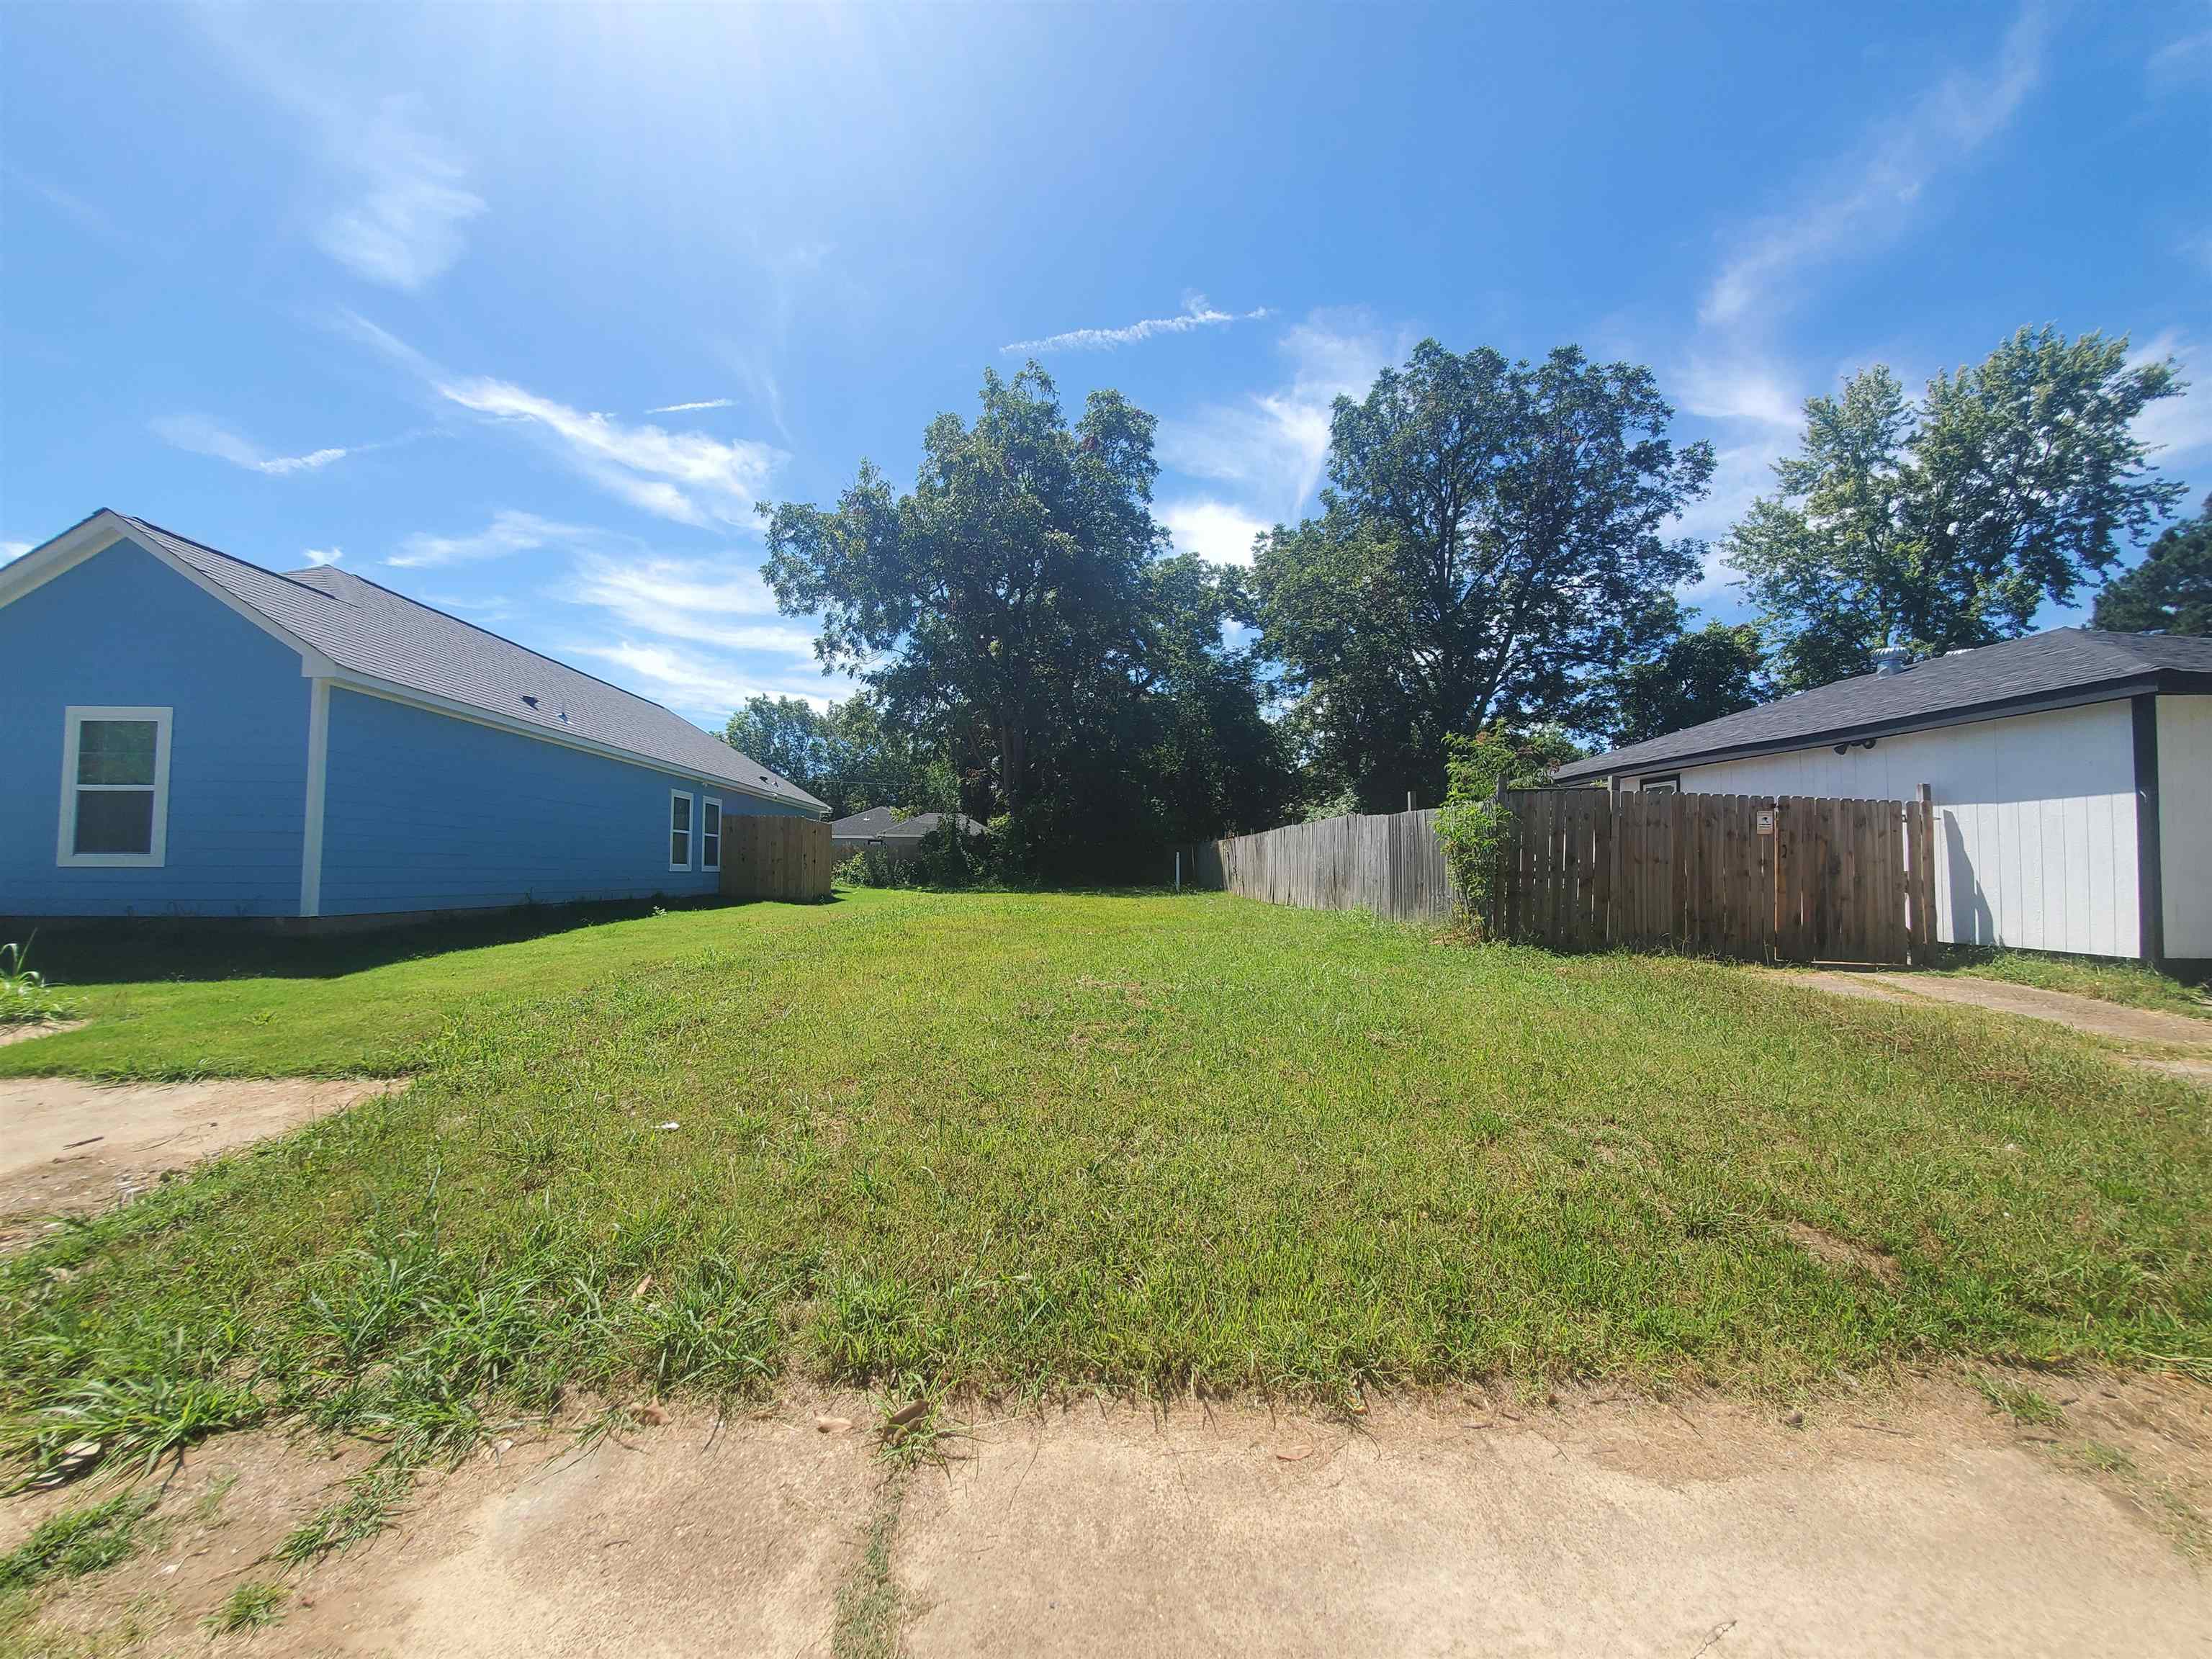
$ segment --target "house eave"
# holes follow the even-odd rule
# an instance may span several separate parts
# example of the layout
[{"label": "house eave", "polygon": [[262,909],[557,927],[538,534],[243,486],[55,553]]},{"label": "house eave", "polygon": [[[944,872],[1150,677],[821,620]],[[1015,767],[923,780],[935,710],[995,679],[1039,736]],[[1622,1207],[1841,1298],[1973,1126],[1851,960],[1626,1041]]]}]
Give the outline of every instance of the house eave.
[{"label": "house eave", "polygon": [[1552,775],[1558,783],[1578,783],[1668,773],[1684,769],[1862,741],[2126,699],[2142,694],[2212,695],[2212,674],[2172,669],[2146,670],[2140,673],[2057,692],[2030,694],[1888,720],[1857,722],[1772,738],[1684,751],[1623,763],[1618,754],[1595,757],[1558,769]]}]

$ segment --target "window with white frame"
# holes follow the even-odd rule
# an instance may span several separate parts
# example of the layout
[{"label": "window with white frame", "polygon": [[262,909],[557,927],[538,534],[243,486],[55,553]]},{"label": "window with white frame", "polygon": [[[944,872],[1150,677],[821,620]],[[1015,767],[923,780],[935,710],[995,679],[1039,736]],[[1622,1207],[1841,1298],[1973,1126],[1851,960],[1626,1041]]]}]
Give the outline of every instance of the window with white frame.
[{"label": "window with white frame", "polygon": [[70,706],[65,711],[57,863],[74,866],[157,867],[164,865],[172,713],[170,708]]},{"label": "window with white frame", "polygon": [[688,871],[691,866],[691,848],[693,797],[685,792],[672,791],[670,820],[670,870]]},{"label": "window with white frame", "polygon": [[700,803],[701,865],[704,871],[718,871],[720,867],[721,836],[721,804],[719,798],[702,797]]}]

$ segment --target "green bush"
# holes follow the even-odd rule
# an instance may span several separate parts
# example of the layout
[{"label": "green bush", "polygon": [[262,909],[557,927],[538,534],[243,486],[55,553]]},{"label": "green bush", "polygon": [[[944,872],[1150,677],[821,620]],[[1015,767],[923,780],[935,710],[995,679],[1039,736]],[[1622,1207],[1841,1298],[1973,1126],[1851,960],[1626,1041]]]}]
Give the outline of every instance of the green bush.
[{"label": "green bush", "polygon": [[1549,785],[1551,769],[1580,757],[1581,750],[1555,725],[1525,730],[1496,725],[1468,736],[1455,735],[1446,738],[1448,793],[1435,827],[1449,870],[1460,895],[1462,921],[1480,929],[1491,915],[1498,877],[1511,817],[1497,798],[1500,782],[1508,789],[1540,787]]}]

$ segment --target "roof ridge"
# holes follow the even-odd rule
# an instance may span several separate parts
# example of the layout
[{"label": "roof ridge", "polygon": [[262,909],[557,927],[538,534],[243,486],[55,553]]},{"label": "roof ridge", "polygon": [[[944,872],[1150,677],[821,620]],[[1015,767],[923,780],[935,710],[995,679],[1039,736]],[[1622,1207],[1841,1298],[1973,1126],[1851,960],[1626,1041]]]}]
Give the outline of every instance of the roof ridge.
[{"label": "roof ridge", "polygon": [[299,580],[292,574],[274,570],[134,515],[118,513],[118,516],[135,527],[157,534],[200,551],[256,571],[301,590],[340,604],[349,604],[352,602]]}]

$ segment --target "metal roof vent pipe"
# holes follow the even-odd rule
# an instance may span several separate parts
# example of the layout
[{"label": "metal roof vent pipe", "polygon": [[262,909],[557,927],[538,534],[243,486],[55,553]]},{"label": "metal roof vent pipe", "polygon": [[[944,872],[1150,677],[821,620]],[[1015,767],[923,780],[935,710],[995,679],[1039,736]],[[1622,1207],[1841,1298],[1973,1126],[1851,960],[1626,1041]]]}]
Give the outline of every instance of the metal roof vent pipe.
[{"label": "metal roof vent pipe", "polygon": [[1875,665],[1875,673],[1877,678],[1891,677],[1905,672],[1911,665],[1912,653],[1908,647],[1893,645],[1876,649],[1872,654]]}]

